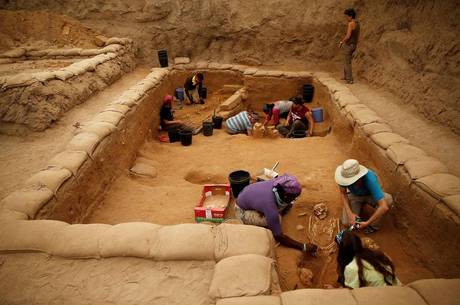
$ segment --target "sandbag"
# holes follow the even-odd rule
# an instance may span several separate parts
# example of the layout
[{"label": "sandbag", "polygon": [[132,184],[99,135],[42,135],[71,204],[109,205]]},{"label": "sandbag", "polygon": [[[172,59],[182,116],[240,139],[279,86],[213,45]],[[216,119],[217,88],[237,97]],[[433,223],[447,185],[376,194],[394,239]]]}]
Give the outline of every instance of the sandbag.
[{"label": "sandbag", "polygon": [[190,58],[188,57],[177,57],[175,58],[174,59],[174,64],[186,64],[190,63]]},{"label": "sandbag", "polygon": [[296,72],[288,71],[284,71],[283,74],[284,77],[287,78],[298,78],[299,76],[300,75]]},{"label": "sandbag", "polygon": [[49,165],[53,166],[60,167],[67,169],[76,177],[78,170],[83,164],[87,160],[88,156],[86,152],[80,151],[65,151],[60,153],[55,156],[49,161]]},{"label": "sandbag", "polygon": [[110,123],[116,126],[121,120],[124,116],[122,113],[110,111],[103,111],[94,117],[94,121]]},{"label": "sandbag", "polygon": [[225,224],[221,224],[215,228],[216,235],[215,244],[215,257],[217,262],[225,258],[237,255],[248,254],[258,254],[264,256],[272,256],[274,243],[273,238],[270,231],[261,227],[243,225]]},{"label": "sandbag", "polygon": [[29,216],[27,214],[6,208],[0,208],[0,222],[4,222],[22,220],[28,220],[29,218]]},{"label": "sandbag", "polygon": [[48,166],[47,168],[40,171],[25,181],[26,186],[36,186],[39,188],[45,186],[55,194],[56,194],[58,190],[64,182],[72,176],[72,172],[67,169],[57,166]]},{"label": "sandbag", "polygon": [[221,69],[224,70],[231,70],[233,66],[233,64],[221,64]]},{"label": "sandbag", "polygon": [[243,73],[243,75],[253,75],[258,72],[258,69],[256,68],[247,68]]},{"label": "sandbag", "polygon": [[418,159],[425,157],[426,153],[421,149],[417,147],[408,144],[402,143],[395,143],[388,147],[386,154],[390,160],[392,160],[395,164],[399,165],[403,164],[409,160]]},{"label": "sandbag", "polygon": [[228,111],[235,108],[236,107],[240,104],[242,103],[241,95],[239,94],[234,94],[231,96],[222,103],[219,107],[219,111]]},{"label": "sandbag", "polygon": [[460,216],[460,194],[456,195],[453,195],[445,197],[442,199],[445,204],[458,215]]},{"label": "sandbag", "polygon": [[100,254],[99,243],[103,236],[105,231],[109,230],[112,226],[104,224],[76,224],[63,227],[56,235],[50,254],[56,255],[68,258],[99,258]]},{"label": "sandbag", "polygon": [[304,71],[301,71],[297,72],[300,78],[311,78],[313,77],[313,73],[311,72]]},{"label": "sandbag", "polygon": [[351,114],[358,125],[361,126],[366,124],[375,123],[384,123],[386,122],[373,111],[369,109],[363,109],[355,112],[351,112]]},{"label": "sandbag", "polygon": [[244,72],[248,67],[244,65],[234,64],[236,65],[232,65],[231,70],[239,72]]},{"label": "sandbag", "polygon": [[239,297],[233,298],[229,298],[221,299],[217,300],[216,305],[281,305],[280,297],[276,296],[268,296],[262,295],[264,296]]},{"label": "sandbag", "polygon": [[438,199],[449,196],[456,195],[460,194],[460,178],[451,174],[443,173],[438,174],[434,174],[420,178],[415,180],[415,184],[427,192],[434,197]]},{"label": "sandbag", "polygon": [[369,303],[357,303],[354,299],[349,289],[332,289],[328,290],[324,289],[301,289],[297,290],[289,291],[281,293],[280,297],[282,305],[320,305],[324,304],[331,305],[363,305]]},{"label": "sandbag", "polygon": [[443,163],[437,159],[427,156],[416,159],[409,160],[404,163],[405,170],[406,169],[413,180],[417,179],[434,174],[441,173],[447,173],[448,171],[447,167]]},{"label": "sandbag", "polygon": [[371,136],[372,141],[380,147],[384,149],[386,149],[390,146],[396,143],[408,143],[410,142],[406,139],[397,134],[388,132],[384,132],[376,134],[375,134]]},{"label": "sandbag", "polygon": [[35,218],[37,211],[50,200],[52,199],[54,194],[51,190],[46,187],[28,187],[16,191],[12,193],[7,196],[0,202],[0,206],[1,206],[10,210],[20,212],[25,214],[31,219]]},{"label": "sandbag", "polygon": [[10,77],[6,77],[4,80],[3,89],[7,89],[16,87],[27,86],[37,81],[33,78],[33,73],[29,73],[23,72],[25,73],[19,73]]},{"label": "sandbag", "polygon": [[51,72],[46,71],[42,72],[37,72],[33,74],[33,78],[37,80],[38,81],[42,82],[46,82],[47,81],[55,78],[55,72]]},{"label": "sandbag", "polygon": [[82,51],[81,49],[80,55],[83,56],[95,56],[101,53],[100,49],[83,49]]},{"label": "sandbag", "polygon": [[158,261],[171,260],[214,260],[214,238],[213,227],[199,224],[178,224],[180,225],[165,226],[159,229],[157,238],[151,246],[149,256]]},{"label": "sandbag", "polygon": [[112,226],[102,233],[99,245],[100,249],[100,253],[102,257],[128,256],[145,258],[149,256],[150,246],[158,237],[158,232],[161,226],[156,224],[136,222],[132,222],[130,223],[123,223]]},{"label": "sandbag", "polygon": [[274,266],[274,260],[268,257],[252,254],[246,254],[225,258],[216,264],[209,290],[209,296],[214,299],[219,298],[227,298],[245,296],[270,295],[270,291],[271,283],[271,271]]},{"label": "sandbag", "polygon": [[107,39],[105,44],[107,45],[116,44],[122,45],[126,45],[132,42],[132,40],[128,38],[124,38],[112,37],[108,39]]},{"label": "sandbag", "polygon": [[59,70],[54,72],[54,77],[58,79],[64,81],[74,76],[74,75],[71,71],[64,68],[64,69]]},{"label": "sandbag", "polygon": [[207,69],[208,67],[208,62],[200,61],[196,63],[196,67],[198,70],[203,69]]},{"label": "sandbag", "polygon": [[1,58],[16,58],[24,56],[26,54],[26,50],[22,48],[17,48],[8,51],[1,54],[0,55]]},{"label": "sandbag", "polygon": [[427,305],[423,299],[412,289],[408,287],[392,286],[388,286],[384,287],[368,287],[350,290],[357,304],[369,304],[372,299],[372,305],[406,304],[415,305]]},{"label": "sandbag", "polygon": [[101,49],[101,50],[103,53],[107,53],[111,52],[112,53],[116,53],[120,51],[123,47],[122,45],[118,44],[110,44]]},{"label": "sandbag", "polygon": [[120,104],[112,104],[104,108],[103,112],[109,111],[116,112],[123,114],[123,115],[129,112],[130,108],[129,106]]},{"label": "sandbag", "polygon": [[337,101],[338,105],[342,108],[348,105],[353,105],[362,103],[360,101],[360,100],[349,91],[338,91],[334,93],[334,97]]},{"label": "sandbag", "polygon": [[79,151],[83,151],[87,153],[87,154],[91,156],[94,151],[101,140],[101,137],[93,133],[87,132],[83,132],[74,136],[69,143],[67,147],[67,150]]},{"label": "sandbag", "polygon": [[391,134],[392,130],[391,128],[388,124],[382,123],[369,123],[371,124],[366,124],[362,126],[363,130],[368,136],[372,136],[372,135],[384,132],[390,132]]},{"label": "sandbag", "polygon": [[62,229],[70,225],[64,222],[51,220],[25,220],[23,221],[11,221],[2,223],[2,228],[0,231],[0,251],[40,251],[50,253],[56,237]]},{"label": "sandbag", "polygon": [[44,57],[48,55],[50,51],[49,49],[45,49],[43,50],[33,50],[27,51],[25,55],[28,57]]},{"label": "sandbag", "polygon": [[451,305],[460,302],[460,279],[428,279],[424,280],[419,280],[406,285],[413,289],[425,300],[427,304],[432,305]]},{"label": "sandbag", "polygon": [[369,109],[366,105],[362,104],[349,104],[351,105],[346,105],[343,109],[347,114],[350,113],[350,115],[353,111],[355,113],[362,110],[369,110]]},{"label": "sandbag", "polygon": [[101,138],[99,139],[102,139],[109,135],[118,128],[114,125],[110,123],[104,122],[91,121],[87,123],[86,123],[78,129],[76,129],[75,134],[84,133],[90,133],[95,134]]}]

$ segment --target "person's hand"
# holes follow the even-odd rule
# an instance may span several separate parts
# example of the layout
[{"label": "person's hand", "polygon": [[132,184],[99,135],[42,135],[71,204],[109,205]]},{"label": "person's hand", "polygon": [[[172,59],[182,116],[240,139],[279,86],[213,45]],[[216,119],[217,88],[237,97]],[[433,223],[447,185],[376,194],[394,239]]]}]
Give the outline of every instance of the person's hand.
[{"label": "person's hand", "polygon": [[313,256],[317,256],[316,255],[318,248],[317,246],[311,243],[305,243],[303,248],[303,252],[306,253],[307,253]]},{"label": "person's hand", "polygon": [[343,42],[341,40],[339,43],[339,47],[340,49],[343,45]]},{"label": "person's hand", "polygon": [[308,133],[309,136],[313,136],[313,132],[311,129]]},{"label": "person's hand", "polygon": [[358,229],[360,229],[360,230],[365,228],[370,225],[369,221],[361,221],[363,222],[359,222],[359,226]]},{"label": "person's hand", "polygon": [[356,223],[356,218],[360,216],[357,215],[352,212],[349,215],[348,213],[349,224],[354,226]]}]

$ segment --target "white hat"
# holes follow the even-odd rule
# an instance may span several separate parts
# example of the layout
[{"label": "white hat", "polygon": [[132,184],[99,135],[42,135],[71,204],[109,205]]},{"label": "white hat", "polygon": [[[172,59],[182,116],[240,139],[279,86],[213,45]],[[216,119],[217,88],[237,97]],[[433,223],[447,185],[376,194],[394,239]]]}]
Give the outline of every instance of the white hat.
[{"label": "white hat", "polygon": [[341,165],[336,168],[335,175],[335,180],[338,185],[344,186],[348,186],[354,183],[363,176],[367,174],[368,170],[367,168],[359,164],[357,160],[352,159],[348,159]]}]

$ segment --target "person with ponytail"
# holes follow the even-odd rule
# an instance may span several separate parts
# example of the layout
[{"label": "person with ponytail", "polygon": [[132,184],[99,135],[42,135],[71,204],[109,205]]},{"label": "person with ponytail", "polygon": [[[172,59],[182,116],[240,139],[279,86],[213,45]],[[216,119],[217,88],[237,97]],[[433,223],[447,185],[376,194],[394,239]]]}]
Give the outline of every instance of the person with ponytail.
[{"label": "person with ponytail", "polygon": [[337,269],[338,275],[338,282],[342,287],[351,288],[367,287],[392,286],[397,286],[402,285],[395,274],[395,268],[393,262],[383,252],[371,250],[363,247],[360,237],[349,230],[344,230],[341,237],[340,241],[338,241]]}]

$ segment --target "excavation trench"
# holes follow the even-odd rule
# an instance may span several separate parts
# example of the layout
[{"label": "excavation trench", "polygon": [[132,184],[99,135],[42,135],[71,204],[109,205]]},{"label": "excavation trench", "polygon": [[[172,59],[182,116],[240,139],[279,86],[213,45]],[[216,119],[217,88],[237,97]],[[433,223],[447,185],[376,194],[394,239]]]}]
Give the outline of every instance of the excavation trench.
[{"label": "excavation trench", "polygon": [[[113,224],[142,221],[166,225],[195,222],[193,209],[199,201],[203,185],[209,183],[227,183],[228,173],[243,168],[254,176],[262,168],[271,166],[277,161],[281,162],[276,171],[295,175],[301,182],[303,189],[293,208],[283,219],[282,225],[285,233],[300,241],[314,241],[325,249],[320,256],[306,261],[304,266],[314,273],[312,287],[322,287],[325,283],[333,284],[336,280],[335,253],[326,253],[337,228],[337,220],[341,214],[341,202],[333,176],[336,166],[348,158],[355,158],[378,173],[383,183],[383,188],[401,200],[385,219],[384,228],[370,237],[394,260],[398,277],[405,283],[420,279],[449,274],[449,261],[435,261],[428,270],[423,262],[429,259],[407,242],[405,232],[412,237],[417,233],[416,228],[406,232],[401,225],[408,216],[407,208],[415,203],[409,188],[401,189],[401,179],[388,170],[388,166],[340,113],[333,104],[327,88],[312,77],[275,77],[245,76],[240,72],[205,71],[205,84],[208,89],[208,99],[204,105],[191,105],[175,112],[175,116],[196,127],[208,119],[224,100],[233,94],[232,88],[245,87],[249,95],[244,108],[261,112],[263,103],[287,98],[299,94],[303,84],[310,83],[315,86],[315,96],[309,107],[324,107],[325,123],[318,124],[317,131],[322,135],[298,139],[265,138],[257,139],[243,135],[230,136],[222,130],[214,130],[213,135],[207,138],[201,134],[194,136],[192,145],[185,147],[179,143],[163,143],[158,140],[159,110],[164,95],[173,93],[192,72],[174,70],[133,110],[127,113],[118,129],[105,144],[97,148],[93,162],[83,170],[81,176],[68,180],[56,197],[41,210],[37,218],[55,219],[75,223],[100,223]],[[275,251],[282,290],[289,290],[305,287],[298,277],[299,251],[278,246]],[[329,213],[325,221],[319,222],[313,217],[313,206],[318,203],[326,203]],[[145,164],[152,170],[148,176],[138,176],[129,171],[136,162]],[[233,218],[233,201],[226,214],[227,219]],[[441,244],[423,244],[428,249],[434,249]],[[424,243],[432,243],[435,237]]]}]

